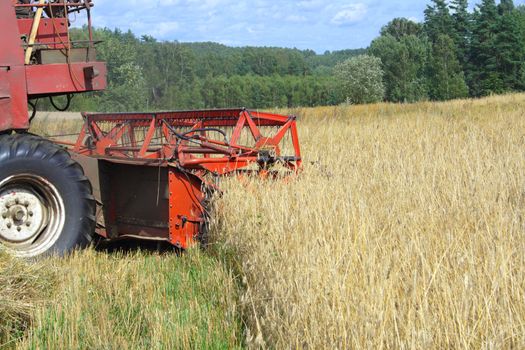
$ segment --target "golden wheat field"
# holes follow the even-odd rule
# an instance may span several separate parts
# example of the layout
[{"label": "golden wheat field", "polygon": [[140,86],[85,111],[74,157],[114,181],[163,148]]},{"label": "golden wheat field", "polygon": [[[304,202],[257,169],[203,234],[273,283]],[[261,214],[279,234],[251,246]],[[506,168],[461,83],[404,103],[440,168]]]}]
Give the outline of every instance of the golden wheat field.
[{"label": "golden wheat field", "polygon": [[[298,177],[282,182],[251,179],[241,182],[234,179],[222,180],[223,195],[215,201],[211,247],[179,255],[153,253],[114,254],[90,250],[61,261],[48,261],[61,288],[49,302],[33,306],[32,321],[19,340],[9,343],[25,349],[69,345],[74,348],[217,348],[399,349],[516,349],[525,348],[525,94],[483,99],[408,105],[381,104],[293,110],[298,116],[305,165]],[[172,274],[179,276],[175,294],[184,302],[172,298],[169,287]],[[90,286],[90,291],[77,291]]]}]

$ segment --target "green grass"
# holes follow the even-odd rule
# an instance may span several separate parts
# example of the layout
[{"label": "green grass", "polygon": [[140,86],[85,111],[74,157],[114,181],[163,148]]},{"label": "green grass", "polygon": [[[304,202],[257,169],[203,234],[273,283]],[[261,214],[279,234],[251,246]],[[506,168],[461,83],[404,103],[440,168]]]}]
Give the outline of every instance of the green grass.
[{"label": "green grass", "polygon": [[240,348],[242,344],[241,327],[236,308],[237,298],[237,289],[233,276],[223,267],[222,263],[195,248],[181,255],[140,252],[128,253],[109,253],[90,250],[77,253],[66,259],[54,259],[50,261],[60,277],[53,300],[35,312],[32,326],[26,336],[17,344],[17,348],[40,349],[223,349]]}]

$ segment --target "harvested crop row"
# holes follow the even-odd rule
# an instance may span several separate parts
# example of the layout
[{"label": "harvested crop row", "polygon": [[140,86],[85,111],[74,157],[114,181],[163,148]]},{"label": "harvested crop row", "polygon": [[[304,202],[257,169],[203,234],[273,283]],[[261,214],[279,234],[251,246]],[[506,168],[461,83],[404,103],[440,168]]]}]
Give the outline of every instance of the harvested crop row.
[{"label": "harvested crop row", "polygon": [[29,263],[14,258],[0,246],[0,348],[14,342],[26,330],[30,327],[33,314],[37,308],[50,298],[54,289],[55,276],[52,269],[44,263]]}]

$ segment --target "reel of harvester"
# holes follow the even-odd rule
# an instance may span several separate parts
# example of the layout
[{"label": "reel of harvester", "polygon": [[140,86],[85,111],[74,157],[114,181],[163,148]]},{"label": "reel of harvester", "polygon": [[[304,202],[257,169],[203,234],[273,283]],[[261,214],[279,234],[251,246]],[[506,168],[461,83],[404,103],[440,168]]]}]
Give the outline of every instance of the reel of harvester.
[{"label": "reel of harvester", "polygon": [[281,171],[295,172],[301,167],[301,156],[295,117],[240,109],[147,113],[83,113],[84,123],[76,143],[56,142],[68,147],[73,158],[81,165],[92,184],[94,195],[98,204],[96,232],[107,239],[128,237],[167,241],[180,248],[186,248],[199,239],[207,225],[207,204],[211,193],[216,187],[208,181],[207,175],[222,176],[241,172],[258,173],[268,176]]}]

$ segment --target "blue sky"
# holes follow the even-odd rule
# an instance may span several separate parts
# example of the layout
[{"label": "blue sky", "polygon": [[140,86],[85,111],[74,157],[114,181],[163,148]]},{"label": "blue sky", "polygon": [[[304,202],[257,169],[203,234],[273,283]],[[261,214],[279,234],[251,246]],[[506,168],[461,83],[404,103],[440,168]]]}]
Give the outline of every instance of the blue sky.
[{"label": "blue sky", "polygon": [[[296,47],[302,49],[312,49],[320,53],[329,50],[366,47],[378,34],[381,27],[395,17],[405,17],[421,21],[427,0],[415,0],[394,1],[386,0],[334,0],[330,1],[316,0],[251,0],[133,0],[120,1],[110,0],[95,0],[94,22],[97,27],[119,28],[125,30],[130,29],[137,35],[148,34],[160,40],[199,41],[212,41],[234,46],[265,46]],[[515,4],[524,4],[525,0],[515,0]]]}]

